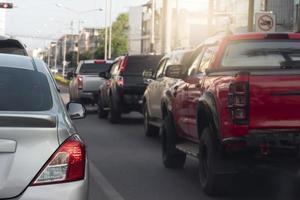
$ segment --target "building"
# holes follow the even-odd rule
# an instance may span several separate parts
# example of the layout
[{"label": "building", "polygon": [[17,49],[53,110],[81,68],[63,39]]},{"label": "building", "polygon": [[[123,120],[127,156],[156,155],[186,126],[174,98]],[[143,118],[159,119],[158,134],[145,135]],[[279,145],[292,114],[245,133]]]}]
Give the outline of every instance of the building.
[{"label": "building", "polygon": [[62,66],[64,60],[64,56],[66,56],[71,53],[77,52],[77,49],[76,44],[78,40],[79,36],[76,34],[67,34],[58,39],[57,44],[56,51],[57,49],[57,61],[58,65]]},{"label": "building", "polygon": [[[226,18],[230,21],[231,25],[230,27],[232,31],[239,32],[247,32],[248,20],[248,14],[249,0],[216,0],[215,9],[215,21],[216,27],[224,27],[228,21]],[[296,20],[296,12],[295,14],[296,6],[296,0],[255,0],[254,13],[265,11],[274,13],[276,17],[276,31],[279,32],[289,31],[293,31]]]},{"label": "building", "polygon": [[152,33],[152,6],[150,2],[149,3],[144,5],[143,7],[142,18],[142,34],[141,39],[142,37],[141,44],[141,50],[143,54],[158,53],[162,52],[161,51],[161,27],[161,9],[159,9],[155,10],[154,27],[154,32],[153,30],[154,36],[154,43],[153,45],[151,41]]},{"label": "building", "polygon": [[[152,24],[153,22],[152,15],[153,17],[152,5],[150,1],[146,4],[141,6],[133,7],[129,8],[129,54],[162,54],[163,52],[162,46],[163,42],[164,19],[163,14],[162,4],[158,4],[155,10],[154,25]],[[207,20],[203,18],[203,13],[199,12],[189,12],[184,9],[171,9],[172,15],[171,35],[169,36],[171,39],[171,48],[172,50],[180,48],[180,49],[199,45],[207,36],[207,27],[206,22]],[[154,44],[152,44],[152,34],[154,34]],[[154,26],[154,32],[152,29]]]},{"label": "building", "polygon": [[[216,32],[220,31],[224,31],[228,28],[235,32],[247,32],[248,30],[248,18],[249,0],[216,0],[216,3],[214,7],[214,16],[215,30]],[[255,0],[254,13],[258,12],[262,10],[262,2],[264,1],[259,0]]]},{"label": "building", "polygon": [[128,40],[129,38],[128,45],[128,52],[130,55],[134,55],[141,54],[142,52],[142,30],[143,10],[143,6],[137,6],[133,7],[130,7],[128,16],[129,18],[129,22],[128,20],[129,25]]},{"label": "building", "polygon": [[102,30],[103,33],[103,29],[89,28],[83,28],[80,32],[79,36],[78,43],[79,52],[83,53],[84,52],[89,52],[93,54],[94,54],[97,49],[97,48],[99,45],[99,38]]}]

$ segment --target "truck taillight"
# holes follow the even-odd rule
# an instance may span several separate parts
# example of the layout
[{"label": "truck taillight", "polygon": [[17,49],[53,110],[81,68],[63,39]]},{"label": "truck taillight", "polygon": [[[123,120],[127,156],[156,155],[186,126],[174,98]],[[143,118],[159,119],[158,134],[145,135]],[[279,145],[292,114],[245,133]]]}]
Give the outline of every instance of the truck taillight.
[{"label": "truck taillight", "polygon": [[249,113],[249,83],[247,82],[235,82],[230,85],[229,89],[228,100],[228,107],[232,117],[233,121],[238,124],[246,124],[248,123]]},{"label": "truck taillight", "polygon": [[83,77],[78,75],[77,77],[78,89],[81,90],[83,89]]},{"label": "truck taillight", "polygon": [[117,79],[117,84],[119,87],[123,87],[124,85],[124,78],[122,76],[118,76]]},{"label": "truck taillight", "polygon": [[31,184],[32,186],[63,183],[82,180],[84,179],[85,175],[86,156],[85,147],[78,135],[73,135],[62,144],[58,149],[51,157],[49,160],[41,170],[34,179]]},{"label": "truck taillight", "polygon": [[120,72],[124,72],[126,69],[126,67],[128,63],[128,57],[127,56],[121,61],[120,65],[120,69],[119,67]]}]

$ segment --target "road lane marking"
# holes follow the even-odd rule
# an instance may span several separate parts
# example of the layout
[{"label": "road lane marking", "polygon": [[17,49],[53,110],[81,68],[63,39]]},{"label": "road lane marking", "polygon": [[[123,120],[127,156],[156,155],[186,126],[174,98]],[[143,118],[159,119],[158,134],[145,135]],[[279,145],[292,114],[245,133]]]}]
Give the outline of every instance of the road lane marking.
[{"label": "road lane marking", "polygon": [[89,167],[90,165],[90,169],[91,175],[92,175],[94,180],[97,184],[102,190],[108,199],[109,200],[125,200],[117,191],[108,181],[103,175],[97,168],[93,162],[90,162]]}]

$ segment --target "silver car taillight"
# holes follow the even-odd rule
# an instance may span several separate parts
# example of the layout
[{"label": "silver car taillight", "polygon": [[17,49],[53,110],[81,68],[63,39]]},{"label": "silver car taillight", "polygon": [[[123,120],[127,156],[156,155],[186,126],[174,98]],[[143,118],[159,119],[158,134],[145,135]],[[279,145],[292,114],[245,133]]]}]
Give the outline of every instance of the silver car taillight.
[{"label": "silver car taillight", "polygon": [[74,135],[65,141],[54,154],[45,165],[32,182],[31,186],[50,184],[61,183],[76,181],[84,179],[85,175],[85,162],[86,158],[85,147],[78,136]]}]

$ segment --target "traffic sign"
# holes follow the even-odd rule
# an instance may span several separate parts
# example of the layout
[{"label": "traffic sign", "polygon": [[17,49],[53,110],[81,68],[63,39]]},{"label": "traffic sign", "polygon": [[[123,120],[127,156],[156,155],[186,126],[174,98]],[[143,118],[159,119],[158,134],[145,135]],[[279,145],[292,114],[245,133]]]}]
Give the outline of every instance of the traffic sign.
[{"label": "traffic sign", "polygon": [[256,20],[256,32],[275,32],[276,30],[276,15],[271,12],[259,12],[258,14],[257,12],[255,16]]}]

